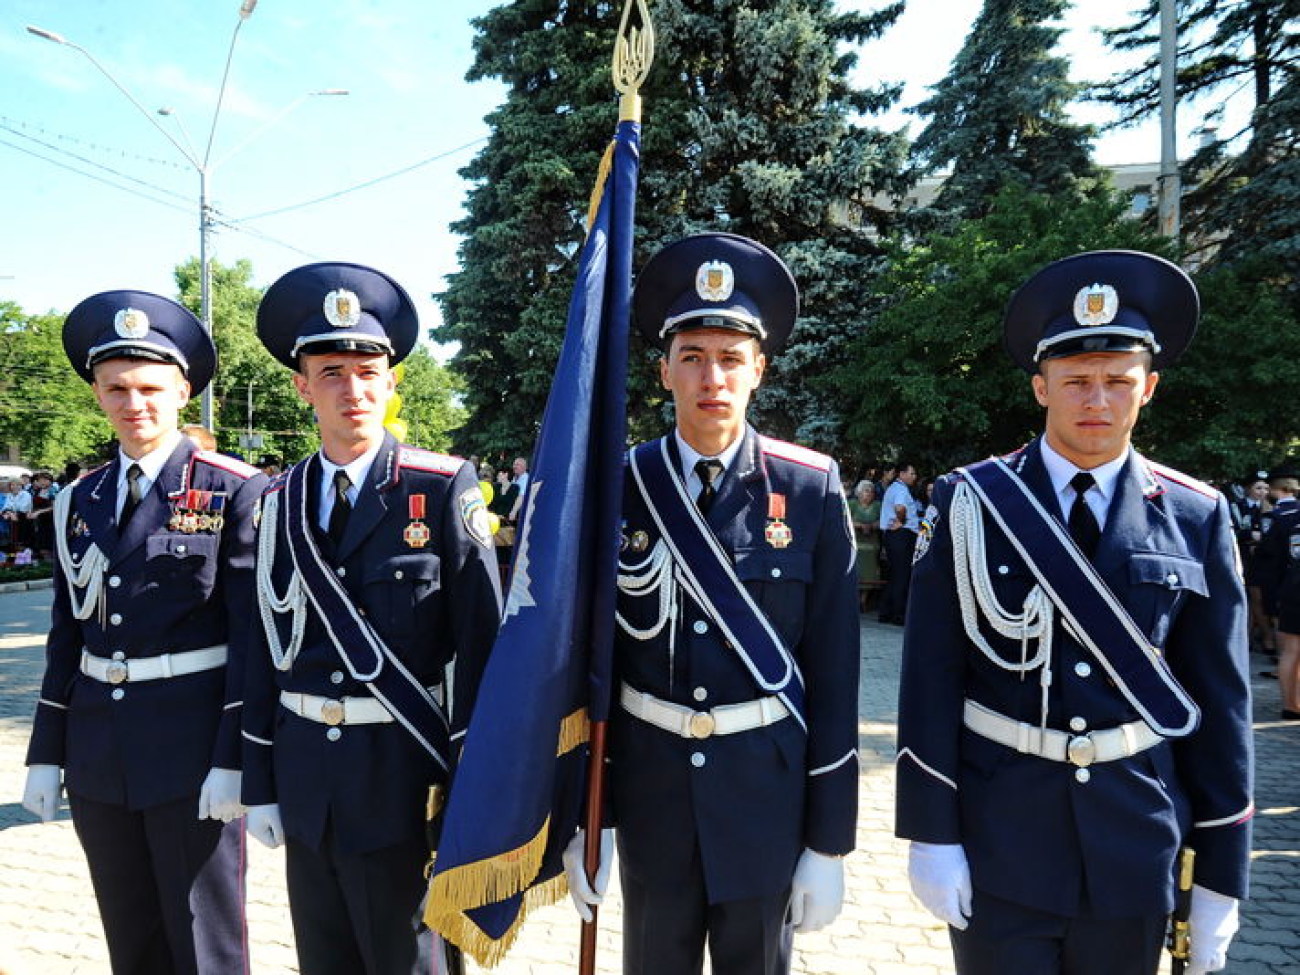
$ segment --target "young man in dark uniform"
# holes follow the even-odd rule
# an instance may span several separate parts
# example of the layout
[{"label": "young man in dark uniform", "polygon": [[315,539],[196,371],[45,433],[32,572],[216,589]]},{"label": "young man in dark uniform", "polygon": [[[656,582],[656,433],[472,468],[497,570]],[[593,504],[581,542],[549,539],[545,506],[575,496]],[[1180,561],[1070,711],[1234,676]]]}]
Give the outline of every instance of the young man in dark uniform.
[{"label": "young man in dark uniform", "polygon": [[949,927],[959,975],[1154,975],[1174,899],[1175,861],[1184,845],[1195,850],[1189,974],[1221,969],[1247,886],[1251,830],[1252,745],[1245,605],[1228,504],[1218,491],[1136,454],[1129,442],[1140,411],[1153,396],[1160,374],[1189,344],[1199,313],[1192,281],[1171,263],[1144,253],[1107,251],[1077,255],[1045,267],[1016,293],[1005,316],[1005,345],[1016,363],[1031,374],[1034,394],[1045,410],[1045,434],[1014,454],[964,467],[940,481],[922,527],[905,636],[899,711],[897,833],[911,842],[909,872],[917,898]]},{"label": "young man in dark uniform", "polygon": [[396,386],[392,367],[408,355],[419,333],[415,311],[404,289],[378,270],[329,262],[292,270],[269,288],[258,311],[258,334],[274,358],[292,370],[297,393],[313,408],[322,448],[273,481],[262,502],[258,540],[257,605],[261,617],[248,667],[244,791],[251,834],[271,846],[287,844],[288,893],[303,975],[393,975],[445,971],[444,946],[419,918],[430,851],[426,815],[437,815],[437,789],[447,782],[455,741],[462,735],[499,619],[499,581],[483,496],[474,469],[463,460],[400,444],[382,425]]},{"label": "young man in dark uniform", "polygon": [[[624,971],[630,975],[699,971],[707,941],[714,975],[778,975],[789,970],[792,932],[817,930],[834,920],[843,898],[842,857],[853,849],[856,826],[859,635],[853,538],[836,463],[827,456],[762,436],[746,424],[746,410],[770,356],[780,350],[793,327],[799,302],[794,281],[781,259],[757,242],[727,234],[706,234],[671,243],[648,263],[637,280],[633,314],[642,333],[665,350],[659,374],[675,405],[676,431],[630,452],[626,483],[615,658],[618,704],[610,724],[610,792],[624,894]],[[580,838],[566,855],[570,883],[580,914],[601,897],[580,874]]]},{"label": "young man in dark uniform", "polygon": [[243,880],[245,855],[239,773],[242,668],[251,602],[253,508],[266,480],[257,470],[224,456],[199,450],[178,430],[179,411],[211,378],[217,361],[211,339],[191,312],[166,298],[141,292],[111,291],[88,298],[71,311],[64,325],[63,342],[73,367],[91,386],[118,439],[117,458],[65,489],[55,501],[56,565],[52,628],[47,643],[47,666],[29,749],[24,806],[48,822],[57,810],[61,777],[89,865],[114,972],[230,974],[247,970]]}]

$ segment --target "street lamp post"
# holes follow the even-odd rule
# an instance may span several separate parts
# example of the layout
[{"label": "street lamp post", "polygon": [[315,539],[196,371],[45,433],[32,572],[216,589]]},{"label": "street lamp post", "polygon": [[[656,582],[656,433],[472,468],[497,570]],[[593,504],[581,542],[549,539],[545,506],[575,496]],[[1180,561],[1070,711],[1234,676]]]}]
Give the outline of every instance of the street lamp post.
[{"label": "street lamp post", "polygon": [[[129,100],[132,105],[159,131],[194,169],[199,177],[199,200],[201,320],[204,330],[213,335],[213,320],[211,290],[210,240],[215,221],[210,199],[211,174],[216,167],[239,151],[310,97],[322,95],[348,95],[346,89],[325,89],[309,92],[300,96],[231,151],[214,163],[211,158],[214,141],[240,28],[253,12],[259,0],[242,0],[239,11],[239,18],[233,30],[222,77],[203,155],[199,155],[180,118],[169,108],[158,109],[157,115],[174,117],[185,141],[184,146],[166,130],[152,113],[145,109],[123,84],[85,48],[55,32],[31,25],[25,29],[33,35],[73,49],[82,55]],[[201,395],[201,424],[214,432],[213,390],[210,384]]]}]

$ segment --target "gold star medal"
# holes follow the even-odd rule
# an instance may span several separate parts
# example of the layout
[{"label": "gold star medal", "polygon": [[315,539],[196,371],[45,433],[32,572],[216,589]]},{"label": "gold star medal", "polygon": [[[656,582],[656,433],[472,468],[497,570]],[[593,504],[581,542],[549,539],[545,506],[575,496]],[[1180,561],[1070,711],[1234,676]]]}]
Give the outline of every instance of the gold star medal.
[{"label": "gold star medal", "polygon": [[432,539],[430,530],[423,520],[425,516],[426,494],[411,494],[408,498],[408,511],[411,521],[403,532],[403,539],[410,548],[422,548]]},{"label": "gold star medal", "polygon": [[769,495],[768,522],[765,529],[765,538],[768,544],[777,549],[783,549],[789,546],[793,540],[793,533],[784,520],[786,513],[786,498],[784,494],[774,493]]}]

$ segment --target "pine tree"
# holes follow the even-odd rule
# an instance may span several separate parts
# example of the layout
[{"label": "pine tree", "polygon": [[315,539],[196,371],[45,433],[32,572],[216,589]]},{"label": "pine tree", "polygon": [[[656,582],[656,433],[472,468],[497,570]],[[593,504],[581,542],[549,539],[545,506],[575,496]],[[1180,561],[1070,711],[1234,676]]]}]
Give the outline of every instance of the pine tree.
[{"label": "pine tree", "polygon": [[[847,79],[856,59],[849,46],[880,34],[901,12],[901,2],[869,15],[838,13],[830,0],[660,0],[652,7],[658,42],[655,67],[646,86],[641,183],[638,210],[638,266],[661,244],[692,231],[723,230],[756,237],[788,259],[804,292],[804,312],[796,342],[769,372],[754,419],[778,435],[796,435],[831,448],[842,411],[802,383],[804,371],[836,358],[861,325],[860,287],[878,250],[874,239],[889,215],[872,204],[875,192],[897,188],[904,152],[902,139],[856,124],[855,117],[881,109],[898,97],[896,87],[857,91]],[[434,332],[437,341],[461,343],[452,365],[465,379],[469,419],[457,437],[457,449],[482,453],[527,451],[541,413],[559,346],[590,183],[617,115],[607,67],[622,3],[514,0],[479,19],[472,79],[497,77],[509,87],[505,103],[488,118],[494,130],[487,147],[462,173],[474,182],[465,219],[452,228],[465,235],[459,270],[441,297],[445,324]],[[631,366],[632,433],[639,437],[662,432],[668,415],[643,346],[636,346],[647,367]]]},{"label": "pine tree", "polygon": [[[1182,0],[1177,4],[1178,26],[1177,92],[1182,112],[1197,99],[1212,106],[1202,119],[1203,145],[1183,167],[1182,228],[1189,253],[1209,262],[1269,267],[1267,275],[1295,291],[1300,285],[1300,218],[1296,217],[1300,187],[1300,0]],[[1097,99],[1119,107],[1121,124],[1146,118],[1158,111],[1159,69],[1158,56],[1159,0],[1149,0],[1128,25],[1105,33],[1107,41],[1119,51],[1149,51],[1143,63],[1097,87]],[[1250,91],[1254,107],[1244,128],[1225,128],[1222,96],[1245,87]]]},{"label": "pine tree", "polygon": [[921,172],[929,174],[951,167],[934,207],[962,217],[977,217],[987,213],[996,194],[1011,183],[1049,196],[1077,187],[1080,178],[1097,176],[1089,155],[1093,128],[1071,122],[1066,109],[1082,87],[1068,80],[1068,61],[1051,53],[1063,30],[1054,23],[1070,5],[1069,0],[987,0],[947,75],[932,88],[933,95],[914,110],[929,121],[912,148]]}]

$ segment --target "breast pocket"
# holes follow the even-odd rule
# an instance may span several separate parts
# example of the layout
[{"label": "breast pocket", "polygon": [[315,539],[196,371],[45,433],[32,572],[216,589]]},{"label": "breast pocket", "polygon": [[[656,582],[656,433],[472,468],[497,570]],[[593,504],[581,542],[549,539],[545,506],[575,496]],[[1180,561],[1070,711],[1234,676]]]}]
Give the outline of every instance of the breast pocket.
[{"label": "breast pocket", "polygon": [[811,552],[794,550],[779,550],[770,548],[737,550],[734,556],[736,573],[788,646],[794,647],[802,636],[807,600],[807,591],[813,577],[813,560]]},{"label": "breast pocket", "polygon": [[146,537],[145,579],[151,588],[156,587],[160,594],[168,598],[188,599],[197,598],[204,599],[211,595],[216,579],[219,544],[219,539],[213,535],[163,533]]},{"label": "breast pocket", "polygon": [[1162,647],[1167,639],[1170,628],[1179,610],[1189,597],[1209,595],[1204,566],[1193,558],[1157,553],[1133,553],[1129,565],[1129,597],[1125,601],[1134,619],[1147,633],[1155,646]]},{"label": "breast pocket", "polygon": [[432,599],[440,587],[440,562],[438,557],[430,553],[398,555],[368,566],[363,576],[365,604],[372,618],[387,637],[406,638],[418,633],[432,611]]}]

